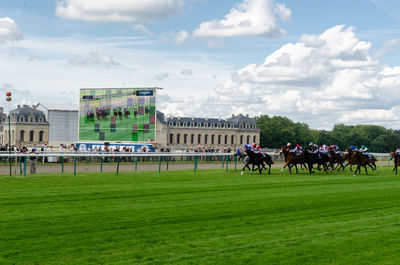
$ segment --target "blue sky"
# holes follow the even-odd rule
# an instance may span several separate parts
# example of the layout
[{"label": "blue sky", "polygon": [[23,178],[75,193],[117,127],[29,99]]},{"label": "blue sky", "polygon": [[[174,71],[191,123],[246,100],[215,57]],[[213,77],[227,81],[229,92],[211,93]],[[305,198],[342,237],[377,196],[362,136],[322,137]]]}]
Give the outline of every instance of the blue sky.
[{"label": "blue sky", "polygon": [[78,90],[82,87],[121,87],[156,86],[165,88],[159,95],[159,108],[168,115],[222,117],[228,117],[233,113],[284,115],[296,121],[308,123],[311,127],[329,129],[336,123],[354,124],[359,123],[377,124],[392,128],[400,128],[398,85],[400,81],[400,3],[393,0],[324,1],[266,0],[211,1],[203,0],[88,0],[85,7],[79,0],[16,0],[12,1],[0,0],[0,88],[14,92],[13,104],[43,102],[72,105],[78,102]]}]

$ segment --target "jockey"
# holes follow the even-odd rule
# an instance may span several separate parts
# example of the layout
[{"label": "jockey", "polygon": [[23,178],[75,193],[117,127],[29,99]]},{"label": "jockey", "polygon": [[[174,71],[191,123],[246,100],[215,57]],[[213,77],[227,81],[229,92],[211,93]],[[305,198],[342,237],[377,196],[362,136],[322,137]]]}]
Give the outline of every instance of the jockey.
[{"label": "jockey", "polygon": [[325,154],[328,152],[327,146],[324,144],[322,145],[320,145],[319,150],[320,153]]},{"label": "jockey", "polygon": [[296,155],[300,155],[303,151],[302,146],[301,147],[298,143],[296,146],[297,152],[296,150]]},{"label": "jockey", "polygon": [[260,154],[261,156],[265,158],[265,155],[262,151],[262,149],[260,145],[257,145],[256,148],[256,153]]},{"label": "jockey", "polygon": [[371,155],[367,152],[368,148],[364,145],[363,144],[359,150],[362,154],[368,156],[368,158],[371,158]]},{"label": "jockey", "polygon": [[351,144],[350,149],[352,149],[354,151],[358,151],[358,148],[356,146],[352,145]]},{"label": "jockey", "polygon": [[319,153],[323,155],[321,156],[324,157],[329,160],[328,148],[324,143],[323,145],[321,144],[319,148]]},{"label": "jockey", "polygon": [[400,146],[398,147],[397,148],[395,152],[397,155],[400,155]]},{"label": "jockey", "polygon": [[318,151],[318,146],[315,144],[311,142],[309,144],[309,150],[313,153],[317,153]]},{"label": "jockey", "polygon": [[340,146],[334,145],[334,150],[335,154],[339,155],[341,158],[341,154],[342,155],[340,150],[339,147]]}]

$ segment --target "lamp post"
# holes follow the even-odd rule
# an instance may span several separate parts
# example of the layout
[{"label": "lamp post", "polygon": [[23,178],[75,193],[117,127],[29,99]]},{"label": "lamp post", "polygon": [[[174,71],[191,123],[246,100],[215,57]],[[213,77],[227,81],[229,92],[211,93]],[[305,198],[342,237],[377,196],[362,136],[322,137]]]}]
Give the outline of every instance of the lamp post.
[{"label": "lamp post", "polygon": [[[8,124],[8,129],[9,147],[8,145],[9,151],[9,155],[10,153],[9,160],[9,172],[11,177],[12,175],[12,169],[11,152],[11,138],[10,121],[10,104],[8,104],[9,106]],[[11,92],[6,92],[6,101],[9,102],[12,100],[11,95],[12,95]]]}]

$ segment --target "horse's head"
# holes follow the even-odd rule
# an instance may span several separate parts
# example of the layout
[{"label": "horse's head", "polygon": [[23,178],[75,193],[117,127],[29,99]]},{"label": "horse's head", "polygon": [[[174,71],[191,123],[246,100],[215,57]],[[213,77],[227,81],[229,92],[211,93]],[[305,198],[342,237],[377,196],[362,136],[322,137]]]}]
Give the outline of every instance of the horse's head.
[{"label": "horse's head", "polygon": [[391,151],[390,154],[390,160],[392,160],[395,156],[396,155],[395,151]]}]

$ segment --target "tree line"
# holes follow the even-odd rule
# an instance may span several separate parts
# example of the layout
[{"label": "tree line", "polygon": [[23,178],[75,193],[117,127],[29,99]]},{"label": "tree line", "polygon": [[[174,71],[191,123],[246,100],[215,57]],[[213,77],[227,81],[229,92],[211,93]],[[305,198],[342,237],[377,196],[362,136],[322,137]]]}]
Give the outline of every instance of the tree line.
[{"label": "tree line", "polygon": [[279,148],[287,144],[288,142],[301,145],[305,147],[311,142],[318,144],[334,144],[339,146],[341,150],[345,150],[345,148],[351,145],[357,146],[366,145],[371,152],[389,152],[396,149],[400,144],[400,132],[380,126],[372,125],[356,125],[350,126],[342,124],[336,124],[331,131],[311,129],[306,123],[294,122],[287,117],[277,116],[270,117],[267,115],[256,116],[257,125],[260,130],[260,143],[262,147],[275,148]]}]

